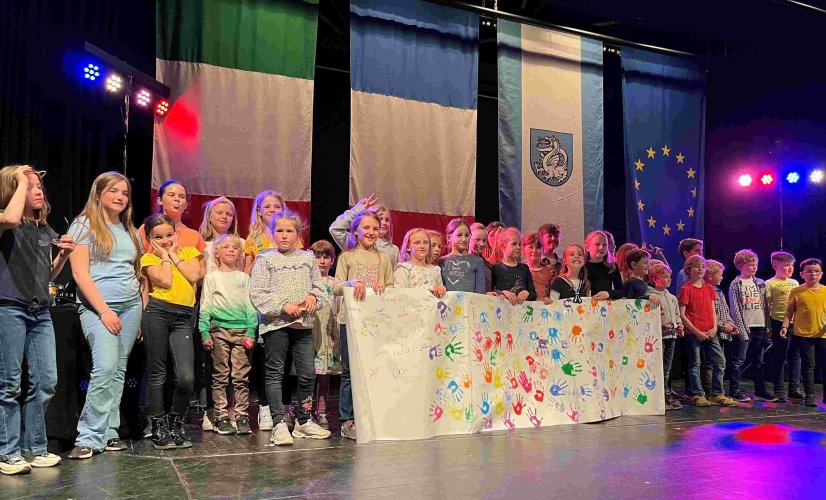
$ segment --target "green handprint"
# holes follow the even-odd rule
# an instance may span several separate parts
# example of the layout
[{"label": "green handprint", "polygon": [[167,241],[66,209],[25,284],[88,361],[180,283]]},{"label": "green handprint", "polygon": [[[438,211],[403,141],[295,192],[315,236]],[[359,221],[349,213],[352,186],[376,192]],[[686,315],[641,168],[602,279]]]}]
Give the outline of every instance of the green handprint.
[{"label": "green handprint", "polygon": [[473,422],[476,418],[475,414],[474,413],[474,409],[471,407],[469,407],[465,409],[465,420],[468,422]]},{"label": "green handprint", "polygon": [[638,389],[636,389],[636,401],[640,404],[644,404],[647,402],[648,398],[647,394],[646,394]]},{"label": "green handprint", "polygon": [[453,355],[462,355],[463,347],[461,342],[454,343],[450,343],[445,346],[444,351],[445,356],[453,362]]},{"label": "green handprint", "polygon": [[564,374],[570,376],[574,376],[574,375],[582,372],[582,367],[581,363],[577,362],[569,362],[564,364],[561,368]]},{"label": "green handprint", "polygon": [[625,366],[628,364],[628,358],[627,356],[623,356],[622,361],[622,365]]},{"label": "green handprint", "polygon": [[526,310],[522,317],[522,322],[527,322],[532,319],[532,318],[534,311],[533,307],[529,306],[526,306]]}]

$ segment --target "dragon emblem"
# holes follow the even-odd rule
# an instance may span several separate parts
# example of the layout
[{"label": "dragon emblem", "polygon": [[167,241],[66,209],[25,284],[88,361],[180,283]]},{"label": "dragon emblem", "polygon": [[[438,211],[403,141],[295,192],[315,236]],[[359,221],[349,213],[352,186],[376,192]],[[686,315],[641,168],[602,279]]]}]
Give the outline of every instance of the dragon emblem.
[{"label": "dragon emblem", "polygon": [[550,186],[559,186],[563,184],[570,178],[572,173],[568,149],[572,146],[572,137],[568,134],[561,134],[557,132],[543,131],[532,129],[532,140],[535,152],[531,154],[531,168],[539,180]]}]

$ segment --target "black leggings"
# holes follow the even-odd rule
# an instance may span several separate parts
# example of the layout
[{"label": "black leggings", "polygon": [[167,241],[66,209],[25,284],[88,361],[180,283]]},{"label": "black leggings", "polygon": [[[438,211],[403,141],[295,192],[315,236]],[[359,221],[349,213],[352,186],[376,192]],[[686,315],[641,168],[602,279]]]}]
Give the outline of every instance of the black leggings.
[{"label": "black leggings", "polygon": [[149,415],[153,418],[164,415],[164,387],[167,377],[167,358],[171,358],[175,385],[171,412],[182,416],[187,408],[193,391],[194,381],[194,353],[192,337],[193,333],[191,322],[194,308],[173,304],[151,298],[142,316],[143,334],[147,356],[147,379]]}]

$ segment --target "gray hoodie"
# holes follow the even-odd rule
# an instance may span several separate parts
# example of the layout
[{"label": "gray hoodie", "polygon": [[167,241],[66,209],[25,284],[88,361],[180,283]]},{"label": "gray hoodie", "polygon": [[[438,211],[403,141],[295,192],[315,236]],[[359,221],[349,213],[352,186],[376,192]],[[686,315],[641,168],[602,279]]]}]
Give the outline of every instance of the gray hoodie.
[{"label": "gray hoodie", "polygon": [[667,290],[660,291],[653,287],[649,287],[650,296],[657,296],[660,300],[661,304],[660,308],[662,312],[661,323],[663,325],[662,336],[663,339],[671,339],[675,338],[675,333],[673,329],[669,330],[664,327],[668,324],[677,325],[682,324],[677,298]]},{"label": "gray hoodie", "polygon": [[[367,209],[363,204],[359,203],[351,209],[346,211],[337,218],[330,227],[329,230],[331,236],[335,242],[342,250],[346,250],[346,244],[350,227],[353,221],[359,213]],[[375,245],[378,250],[384,253],[389,257],[392,269],[395,269],[399,259],[399,249],[396,245],[381,238],[378,238]]]}]

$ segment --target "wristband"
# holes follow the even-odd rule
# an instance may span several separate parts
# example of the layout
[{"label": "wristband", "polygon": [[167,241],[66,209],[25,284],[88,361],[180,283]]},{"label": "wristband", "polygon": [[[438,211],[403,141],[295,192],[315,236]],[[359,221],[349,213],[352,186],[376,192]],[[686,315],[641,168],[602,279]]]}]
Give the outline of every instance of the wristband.
[{"label": "wristband", "polygon": [[102,315],[107,312],[112,310],[108,307],[102,311],[98,314],[99,318],[102,318]]},{"label": "wristband", "polygon": [[162,259],[162,264],[166,262],[167,262],[174,265],[172,261],[169,259],[164,259],[163,261]]}]

